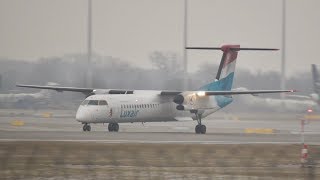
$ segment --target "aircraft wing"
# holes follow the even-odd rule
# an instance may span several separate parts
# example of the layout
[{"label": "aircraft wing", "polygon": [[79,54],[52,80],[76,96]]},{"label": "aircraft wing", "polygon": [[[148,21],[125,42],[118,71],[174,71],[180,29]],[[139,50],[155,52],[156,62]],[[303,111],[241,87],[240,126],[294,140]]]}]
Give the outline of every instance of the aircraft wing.
[{"label": "aircraft wing", "polygon": [[[296,92],[293,90],[250,90],[246,91],[205,91],[205,95],[234,95],[249,94],[253,95],[258,94],[275,93],[279,93],[292,92]],[[200,92],[201,94],[201,91]]]},{"label": "aircraft wing", "polygon": [[[160,91],[160,95],[168,95],[172,96],[173,95],[177,95],[183,93],[192,94],[196,94],[200,96],[223,95],[231,95],[250,94],[254,95],[256,94],[275,93],[292,92],[296,92],[293,90],[241,90],[221,91],[171,91],[163,90],[165,91]],[[29,85],[20,84],[15,85],[18,87],[34,88],[39,89],[44,89],[55,90],[59,92],[65,91],[80,92],[88,95],[89,94],[95,92],[108,92],[108,94],[133,94],[133,90],[113,89],[109,89],[105,91],[103,90],[105,89],[82,88],[72,87],[50,86]]]},{"label": "aircraft wing", "polygon": [[20,87],[33,88],[40,89],[44,89],[55,90],[59,92],[65,91],[80,92],[85,93],[83,94],[88,94],[92,92],[93,92],[94,89],[90,88],[84,88],[70,87],[48,86],[31,85],[18,84],[15,86]]},{"label": "aircraft wing", "polygon": [[[234,95],[249,94],[254,95],[258,94],[275,93],[296,92],[294,91],[296,90],[240,90],[242,91],[236,90],[237,91],[233,90],[229,91],[186,91],[186,93],[190,93],[191,94],[193,93],[200,96],[204,96],[219,95]],[[184,92],[180,91],[163,91],[162,90],[161,95],[177,95]]]},{"label": "aircraft wing", "polygon": [[24,87],[29,88],[42,89],[55,90],[59,92],[67,91],[76,92],[80,92],[86,95],[95,94],[133,94],[133,90],[119,89],[103,89],[85,88],[71,87],[53,86],[46,86],[34,85],[16,84],[17,87]]}]

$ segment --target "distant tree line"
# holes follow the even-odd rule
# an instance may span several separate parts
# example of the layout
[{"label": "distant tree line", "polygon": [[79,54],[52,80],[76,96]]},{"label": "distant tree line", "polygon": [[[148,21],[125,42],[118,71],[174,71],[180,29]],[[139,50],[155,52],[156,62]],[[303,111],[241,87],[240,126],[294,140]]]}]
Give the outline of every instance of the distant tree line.
[{"label": "distant tree line", "polygon": [[[133,63],[129,63],[117,58],[106,56],[93,55],[92,65],[93,79],[92,83],[94,88],[147,89],[153,89],[182,90],[183,86],[183,69],[181,58],[176,53],[155,51],[148,56],[152,65],[152,69],[145,69],[138,66]],[[1,86],[0,93],[6,93],[14,91],[35,92],[35,90],[19,89],[15,87],[15,83],[35,84],[44,85],[48,82],[55,82],[63,86],[86,87],[86,81],[87,62],[85,54],[72,54],[61,57],[55,57],[41,58],[35,62],[29,62],[21,60],[16,60],[1,58],[0,63]],[[244,69],[237,68],[234,83],[234,87],[245,87],[249,89],[279,89],[280,85],[280,76],[279,72],[262,72],[254,74]],[[210,64],[206,63],[199,66],[198,72],[188,74],[189,86],[189,90],[195,90],[204,84],[214,80],[218,68],[218,64]],[[312,81],[311,72],[305,72],[287,79],[287,88],[300,89],[300,94],[308,94],[312,92]],[[72,95],[71,99],[79,99],[79,95]]]}]

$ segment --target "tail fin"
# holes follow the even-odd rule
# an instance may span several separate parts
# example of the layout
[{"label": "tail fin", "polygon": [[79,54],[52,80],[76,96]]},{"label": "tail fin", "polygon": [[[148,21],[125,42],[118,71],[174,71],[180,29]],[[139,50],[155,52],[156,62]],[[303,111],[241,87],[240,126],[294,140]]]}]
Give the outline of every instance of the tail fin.
[{"label": "tail fin", "polygon": [[312,66],[312,74],[313,78],[314,90],[317,94],[320,94],[320,78],[317,68],[315,64],[310,65]]},{"label": "tail fin", "polygon": [[220,48],[223,52],[218,71],[215,79],[214,82],[205,85],[200,88],[200,90],[212,91],[231,90],[233,82],[237,56],[239,51],[230,49],[233,48],[240,48],[240,45],[225,45]]},{"label": "tail fin", "polygon": [[185,49],[189,49],[210,50],[222,50],[223,52],[216,78],[214,81],[201,87],[200,90],[207,91],[228,91],[232,89],[232,87],[234,76],[236,64],[237,55],[239,50],[261,50],[272,51],[277,50],[279,49],[259,48],[240,48],[240,45],[225,45],[219,48],[213,47],[188,47]]}]

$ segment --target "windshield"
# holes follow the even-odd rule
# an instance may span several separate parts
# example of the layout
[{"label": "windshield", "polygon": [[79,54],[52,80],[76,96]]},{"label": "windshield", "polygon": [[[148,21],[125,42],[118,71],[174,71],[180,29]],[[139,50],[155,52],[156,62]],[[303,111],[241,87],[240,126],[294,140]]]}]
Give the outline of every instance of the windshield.
[{"label": "windshield", "polygon": [[87,105],[89,101],[90,100],[85,100],[80,104],[83,105]]},{"label": "windshield", "polygon": [[108,105],[107,101],[103,100],[99,100],[99,105]]},{"label": "windshield", "polygon": [[98,100],[89,100],[88,105],[98,105]]}]

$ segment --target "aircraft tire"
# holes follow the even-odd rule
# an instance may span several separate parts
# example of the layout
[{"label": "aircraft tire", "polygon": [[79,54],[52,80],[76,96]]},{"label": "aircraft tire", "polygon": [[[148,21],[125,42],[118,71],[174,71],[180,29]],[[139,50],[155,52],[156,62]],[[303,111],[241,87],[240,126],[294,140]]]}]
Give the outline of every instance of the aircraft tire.
[{"label": "aircraft tire", "polygon": [[108,130],[109,132],[113,131],[112,128],[113,130],[112,125],[114,124],[110,123],[108,125]]},{"label": "aircraft tire", "polygon": [[108,127],[108,131],[111,132],[115,131],[114,130],[114,123],[109,123]]},{"label": "aircraft tire", "polygon": [[199,127],[200,131],[201,134],[206,134],[206,126],[204,125],[200,125],[200,129]]},{"label": "aircraft tire", "polygon": [[111,132],[118,132],[119,131],[119,127],[118,123],[109,123],[108,127],[108,131]]},{"label": "aircraft tire", "polygon": [[83,126],[83,131],[87,131],[87,126],[89,125],[85,124]]},{"label": "aircraft tire", "polygon": [[200,134],[201,133],[200,130],[200,126],[202,125],[196,125],[195,130],[196,134]]},{"label": "aircraft tire", "polygon": [[119,124],[118,123],[114,123],[113,128],[114,131],[117,132],[119,131]]},{"label": "aircraft tire", "polygon": [[91,126],[89,125],[87,125],[86,128],[87,131],[91,131]]}]

